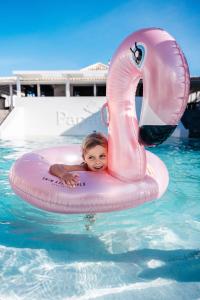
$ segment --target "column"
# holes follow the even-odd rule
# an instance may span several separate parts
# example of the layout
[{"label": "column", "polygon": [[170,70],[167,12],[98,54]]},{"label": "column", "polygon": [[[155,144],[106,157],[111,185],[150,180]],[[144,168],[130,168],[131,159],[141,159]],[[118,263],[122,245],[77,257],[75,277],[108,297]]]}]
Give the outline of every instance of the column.
[{"label": "column", "polygon": [[41,84],[37,83],[37,97],[40,97],[41,95],[40,85]]},{"label": "column", "polygon": [[97,93],[97,87],[95,83],[94,85],[94,97],[96,97]]},{"label": "column", "polygon": [[65,86],[65,94],[68,99],[70,96],[70,84],[68,80],[67,79]]},{"label": "column", "polygon": [[12,84],[9,84],[9,88],[10,100],[10,109],[11,111],[14,107],[13,102],[13,89]]},{"label": "column", "polygon": [[17,97],[21,97],[21,85],[19,76],[17,76]]}]

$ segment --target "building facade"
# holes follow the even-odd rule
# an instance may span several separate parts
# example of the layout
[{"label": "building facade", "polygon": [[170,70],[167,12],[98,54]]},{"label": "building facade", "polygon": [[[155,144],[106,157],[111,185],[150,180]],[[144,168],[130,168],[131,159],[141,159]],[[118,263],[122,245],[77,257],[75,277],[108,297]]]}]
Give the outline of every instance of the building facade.
[{"label": "building facade", "polygon": [[[0,138],[22,138],[40,136],[79,135],[84,135],[94,130],[98,131],[107,132],[107,126],[101,122],[102,117],[101,109],[106,100],[106,82],[109,66],[101,63],[97,63],[78,70],[52,71],[14,71],[12,77],[0,77]],[[194,107],[194,103],[200,103],[200,80],[197,76],[191,79],[191,91],[188,103],[187,111]],[[140,114],[143,91],[142,83],[140,80],[136,93],[136,110],[139,117]],[[190,128],[181,122],[173,136],[188,136]]]},{"label": "building facade", "polygon": [[0,95],[1,105],[0,109],[1,113],[0,138],[21,138],[33,136],[76,135],[82,135],[86,134],[92,130],[100,130],[106,133],[106,127],[101,122],[101,108],[106,100],[106,81],[108,69],[107,65],[101,63],[97,63],[80,70],[54,71],[14,71],[12,77],[4,77],[0,78]]}]

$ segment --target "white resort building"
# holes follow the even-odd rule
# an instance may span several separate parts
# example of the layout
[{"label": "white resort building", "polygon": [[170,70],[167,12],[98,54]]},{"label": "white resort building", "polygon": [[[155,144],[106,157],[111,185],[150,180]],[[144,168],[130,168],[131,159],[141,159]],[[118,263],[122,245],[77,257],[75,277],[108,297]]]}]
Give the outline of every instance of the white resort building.
[{"label": "white resort building", "polygon": [[[86,135],[94,130],[98,131],[107,132],[107,126],[101,122],[101,109],[106,100],[106,82],[108,70],[108,65],[97,63],[78,70],[54,71],[14,71],[13,76],[7,77],[0,77],[0,138],[4,139],[32,137],[37,136],[79,135]],[[191,103],[192,102],[192,108],[198,107],[200,94],[200,77],[191,78],[191,93],[187,110],[187,114],[182,118],[185,128],[181,122],[173,134],[175,136],[187,136],[192,134],[194,136],[200,136],[200,128],[196,126],[190,125]],[[136,94],[136,109],[138,114],[140,110],[143,90],[142,86],[142,82],[139,82]],[[200,109],[195,113],[196,121],[199,117]],[[194,115],[194,108],[192,113]]]},{"label": "white resort building", "polygon": [[107,65],[101,63],[97,63],[76,71],[72,70],[60,71],[14,71],[12,77],[0,77],[0,138],[21,138],[33,136],[78,135],[83,135],[94,130],[106,131],[106,127],[101,122],[100,110],[106,99],[106,81],[108,69]]}]

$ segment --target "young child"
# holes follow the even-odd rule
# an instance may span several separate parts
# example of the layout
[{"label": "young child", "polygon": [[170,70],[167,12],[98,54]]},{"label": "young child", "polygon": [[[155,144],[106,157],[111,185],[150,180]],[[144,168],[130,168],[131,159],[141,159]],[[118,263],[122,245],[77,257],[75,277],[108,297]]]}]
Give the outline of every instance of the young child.
[{"label": "young child", "polygon": [[82,152],[83,162],[79,165],[73,165],[55,164],[50,167],[49,173],[60,178],[65,182],[68,187],[75,187],[78,182],[79,184],[79,175],[71,172],[74,171],[92,171],[97,172],[102,171],[107,169],[108,157],[107,159],[108,153],[107,155],[108,149],[108,143],[107,139],[103,134],[95,132],[87,136],[84,140],[82,144]]}]

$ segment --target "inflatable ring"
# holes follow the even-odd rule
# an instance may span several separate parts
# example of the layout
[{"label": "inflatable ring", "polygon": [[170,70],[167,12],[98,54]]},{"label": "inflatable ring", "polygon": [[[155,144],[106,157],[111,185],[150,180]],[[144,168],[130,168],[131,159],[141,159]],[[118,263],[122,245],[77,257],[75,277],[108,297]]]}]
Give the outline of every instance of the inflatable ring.
[{"label": "inflatable ring", "polygon": [[[106,212],[130,208],[161,197],[168,186],[168,172],[163,162],[156,156],[150,152],[145,150],[144,145],[156,145],[165,140],[175,128],[186,106],[189,92],[189,73],[187,63],[182,52],[173,38],[166,32],[160,29],[153,28],[141,30],[131,35],[121,44],[113,58],[110,65],[107,83],[107,93],[109,117],[108,132],[108,172],[96,172],[80,171],[80,183],[74,188],[67,187],[62,181],[48,173],[50,165],[57,163],[68,164],[78,164],[82,162],[81,146],[77,145],[58,147],[45,149],[26,154],[17,160],[11,169],[9,177],[12,188],[17,194],[30,203],[44,210],[62,213],[87,213]],[[137,119],[133,100],[135,96],[136,87],[140,79],[143,79],[144,96],[140,120],[140,125]]]},{"label": "inflatable ring", "polygon": [[[168,173],[166,168],[162,161],[156,156],[150,152],[147,152],[148,167],[146,176],[141,181],[130,183],[119,180],[105,172],[95,172],[85,171],[77,172],[80,176],[80,184],[77,184],[75,188],[69,188],[58,178],[53,176],[48,173],[49,168],[53,163],[77,164],[81,163],[81,147],[78,145],[65,146],[45,149],[30,153],[24,155],[16,161],[10,173],[10,179],[11,185],[16,194],[30,203],[44,210],[62,213],[89,213],[106,212],[130,208],[142,204],[151,199],[159,198],[166,190],[168,182]],[[163,174],[161,179],[160,172]]]}]

